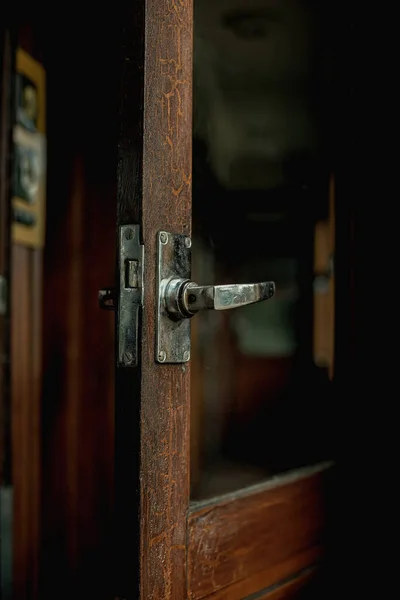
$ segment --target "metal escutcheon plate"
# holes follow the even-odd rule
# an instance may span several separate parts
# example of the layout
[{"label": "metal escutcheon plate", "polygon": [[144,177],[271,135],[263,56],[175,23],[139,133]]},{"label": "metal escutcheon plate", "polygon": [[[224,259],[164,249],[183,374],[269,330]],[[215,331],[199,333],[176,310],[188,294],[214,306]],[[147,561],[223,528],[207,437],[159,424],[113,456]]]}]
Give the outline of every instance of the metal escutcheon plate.
[{"label": "metal escutcheon plate", "polygon": [[165,287],[172,278],[190,279],[191,271],[191,238],[181,234],[173,234],[163,231],[157,234],[157,316],[156,339],[156,354],[155,359],[157,363],[184,363],[190,361],[190,319],[172,320],[166,310],[164,297]]}]

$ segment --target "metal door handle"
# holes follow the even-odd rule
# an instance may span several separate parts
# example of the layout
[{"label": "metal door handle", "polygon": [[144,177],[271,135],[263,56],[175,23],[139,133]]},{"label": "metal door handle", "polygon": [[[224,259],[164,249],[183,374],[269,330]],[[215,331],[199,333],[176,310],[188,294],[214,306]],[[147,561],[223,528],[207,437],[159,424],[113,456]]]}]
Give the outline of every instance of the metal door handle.
[{"label": "metal door handle", "polygon": [[233,309],[267,300],[273,296],[275,291],[275,284],[271,282],[248,283],[242,284],[232,284],[216,286],[200,286],[196,283],[189,280],[178,278],[173,278],[163,285],[163,293],[166,311],[170,317],[175,320],[186,318],[190,318],[199,311],[204,309],[225,310]]},{"label": "metal door handle", "polygon": [[175,234],[161,230],[157,236],[157,310],[156,333],[156,363],[183,363],[190,360],[190,320],[198,311],[206,309],[225,310],[236,308],[263,301],[272,297],[275,292],[275,284],[271,282],[266,282],[208,286],[201,286],[190,279],[191,273],[191,238],[182,234]]},{"label": "metal door handle", "polygon": [[[157,243],[156,304],[157,308],[155,361],[159,363],[184,363],[190,360],[190,318],[199,311],[204,309],[225,310],[236,308],[267,300],[275,294],[275,284],[271,282],[248,283],[211,286],[200,286],[190,279],[191,273],[191,239],[183,234],[174,234],[163,231],[157,234]],[[118,303],[117,319],[118,347],[117,365],[123,367],[135,367],[138,363],[138,336],[140,312],[143,302],[144,249],[140,242],[140,232],[139,225],[123,225],[119,229],[119,289],[105,289],[99,291],[99,301],[101,308],[114,311]]]}]

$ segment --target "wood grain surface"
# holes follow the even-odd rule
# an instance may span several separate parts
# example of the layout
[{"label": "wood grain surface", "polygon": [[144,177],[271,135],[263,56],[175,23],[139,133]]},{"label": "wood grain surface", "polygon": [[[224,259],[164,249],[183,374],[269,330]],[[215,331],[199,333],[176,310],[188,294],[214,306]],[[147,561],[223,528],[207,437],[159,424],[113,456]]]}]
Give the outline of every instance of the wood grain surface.
[{"label": "wood grain surface", "polygon": [[[141,333],[141,370],[120,369],[117,375],[117,501],[121,511],[120,532],[135,527],[135,507],[139,499],[139,535],[130,540],[132,550],[119,568],[118,594],[128,600],[138,597],[133,573],[136,559],[140,564],[140,599],[145,600],[180,600],[186,597],[186,520],[189,498],[189,431],[190,371],[187,365],[160,365],[155,363],[156,233],[161,230],[190,234],[191,227],[192,61],[192,1],[148,0],[144,2],[137,2],[125,18],[127,24],[122,47],[122,88],[118,175],[118,224],[141,223],[143,241],[145,245],[144,306]],[[140,557],[135,556],[136,551],[133,547],[138,541]],[[134,495],[139,486],[139,498]]]},{"label": "wood grain surface", "polygon": [[288,475],[278,479],[278,483],[269,482],[247,494],[233,499],[230,495],[226,499],[197,509],[190,515],[188,537],[189,541],[188,562],[189,597],[198,600],[212,594],[212,598],[235,600],[268,586],[314,563],[320,557],[326,523],[325,509],[330,477],[330,469],[324,469],[319,472],[312,471],[303,475]]}]

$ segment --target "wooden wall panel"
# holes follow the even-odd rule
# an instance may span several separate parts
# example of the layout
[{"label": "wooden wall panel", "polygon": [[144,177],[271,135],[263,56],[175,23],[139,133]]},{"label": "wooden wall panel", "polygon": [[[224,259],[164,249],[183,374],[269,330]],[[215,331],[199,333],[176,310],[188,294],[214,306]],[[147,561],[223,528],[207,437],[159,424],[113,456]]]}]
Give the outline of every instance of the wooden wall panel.
[{"label": "wooden wall panel", "polygon": [[97,292],[105,282],[112,283],[114,275],[114,227],[110,227],[113,217],[113,189],[88,183],[84,157],[78,157],[73,162],[69,178],[72,182],[64,212],[55,217],[53,234],[49,238],[45,263],[45,348],[43,414],[43,488],[46,492],[42,499],[43,541],[41,598],[51,597],[54,587],[47,573],[56,574],[67,582],[60,597],[69,597],[83,588],[98,598],[110,596],[111,525],[113,502],[113,421],[114,399],[113,357],[114,351],[114,314],[100,312],[97,303]]},{"label": "wooden wall panel", "polygon": [[[11,306],[10,310],[11,324],[10,330],[11,346],[11,478],[13,490],[13,596],[19,600],[37,599],[39,560],[40,534],[40,493],[41,475],[40,456],[41,432],[42,321],[42,274],[43,252],[13,243],[11,255]],[[18,30],[18,44],[38,59],[41,59],[40,47],[32,26],[24,26]]]},{"label": "wooden wall panel", "polygon": [[[112,530],[114,479],[114,315],[98,308],[98,289],[114,285],[115,267],[117,86],[115,74],[112,15],[108,8],[97,13],[97,27],[84,17],[77,23],[73,12],[64,18],[65,29],[46,32],[45,42],[48,89],[48,179],[47,230],[44,260],[44,348],[42,411],[42,495],[41,504],[42,534],[40,600],[54,597],[54,580],[64,581],[57,591],[57,598],[86,597],[99,599],[112,597],[111,587],[113,545]],[[71,30],[75,44],[70,48]],[[110,35],[104,40],[105,29]]]},{"label": "wooden wall panel", "polygon": [[11,354],[11,379],[12,401],[11,417],[12,425],[12,477],[14,502],[13,519],[13,556],[14,560],[13,577],[15,598],[22,599],[36,597],[38,578],[40,470],[40,431],[41,323],[42,281],[42,252],[14,245],[12,257]]},{"label": "wooden wall panel", "polygon": [[[114,322],[113,314],[99,311],[97,300],[98,288],[113,284],[115,272],[115,217],[117,97],[112,50],[103,43],[103,29],[94,30],[91,40],[99,62],[93,62],[86,35],[93,30],[92,22],[76,21],[74,12],[64,18],[65,30],[44,28],[41,22],[42,13],[39,5],[35,16],[19,29],[19,43],[36,58],[43,59],[48,75],[48,195],[46,245],[43,252],[14,245],[12,268],[12,470],[14,490],[14,594],[17,600],[54,598],[54,582],[58,581],[57,598],[78,597],[86,589],[88,598],[110,598],[110,565],[113,500]],[[100,94],[92,94],[104,77],[109,83]],[[111,34],[111,17],[108,10],[102,14]],[[75,45],[67,51],[73,28]]]}]

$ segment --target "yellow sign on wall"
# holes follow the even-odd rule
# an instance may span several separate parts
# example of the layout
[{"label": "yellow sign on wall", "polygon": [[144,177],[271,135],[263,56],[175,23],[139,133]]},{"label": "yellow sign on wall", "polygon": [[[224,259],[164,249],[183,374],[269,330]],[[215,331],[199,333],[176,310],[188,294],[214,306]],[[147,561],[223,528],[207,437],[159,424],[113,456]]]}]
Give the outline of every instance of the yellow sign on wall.
[{"label": "yellow sign on wall", "polygon": [[13,221],[12,230],[14,242],[33,247],[43,247],[45,238],[46,171],[46,80],[43,66],[20,48],[17,53],[16,76],[16,121],[13,134],[14,149],[13,166],[13,188],[12,197]]}]

